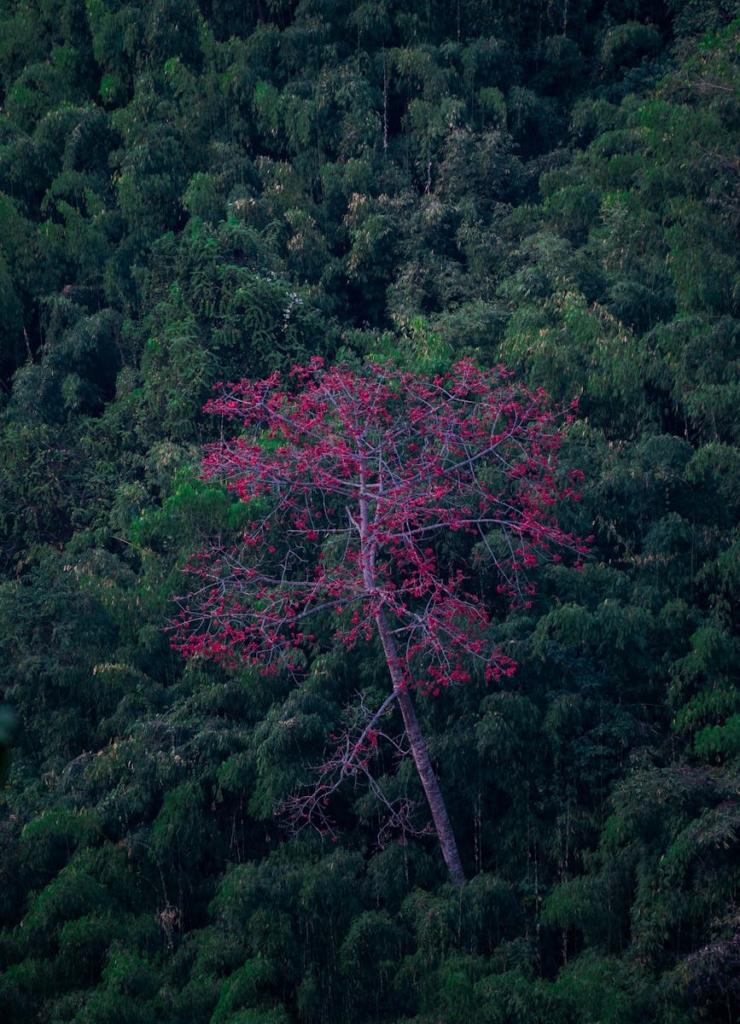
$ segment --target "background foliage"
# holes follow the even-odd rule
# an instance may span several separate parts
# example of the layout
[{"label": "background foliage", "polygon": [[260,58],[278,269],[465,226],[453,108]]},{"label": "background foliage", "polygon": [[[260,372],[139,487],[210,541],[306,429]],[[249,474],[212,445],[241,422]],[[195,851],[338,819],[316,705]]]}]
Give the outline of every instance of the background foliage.
[{"label": "background foliage", "polygon": [[[0,1017],[46,1024],[335,1024],[340,1021],[673,1024],[740,1019],[740,415],[740,72],[738,3],[707,0],[350,1],[0,0],[0,704],[0,772],[12,737],[14,754],[0,805]],[[163,631],[190,552],[239,529],[241,511],[225,491],[198,478],[199,446],[221,430],[200,411],[216,380],[263,375],[316,355],[355,361],[378,356],[434,372],[462,356],[513,366],[527,383],[581,404],[563,455],[586,479],[570,528],[596,537],[586,569],[543,568],[536,602],[497,623],[498,640],[519,664],[515,677],[453,689],[418,706],[471,881],[461,892],[449,887],[433,840],[380,846],[375,808],[361,792],[346,794],[338,844],[306,834],[288,842],[273,809],[301,781],[356,693],[383,691],[382,664],[373,645],[316,659],[304,684],[179,659]],[[387,787],[416,797],[413,772],[387,764]]]}]

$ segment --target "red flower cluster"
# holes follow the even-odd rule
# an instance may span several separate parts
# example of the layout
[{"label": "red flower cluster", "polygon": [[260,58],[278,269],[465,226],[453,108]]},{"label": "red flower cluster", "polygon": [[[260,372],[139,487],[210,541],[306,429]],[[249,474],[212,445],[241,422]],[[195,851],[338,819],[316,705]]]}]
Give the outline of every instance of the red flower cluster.
[{"label": "red flower cluster", "polygon": [[[407,683],[435,693],[448,684],[467,680],[472,663],[482,660],[489,678],[511,673],[514,666],[488,643],[489,614],[481,598],[481,574],[489,564],[509,605],[529,602],[534,590],[525,573],[558,546],[582,555],[586,544],[562,530],[555,517],[557,503],[577,497],[578,474],[559,475],[556,458],[567,416],[551,409],[546,394],[519,386],[504,368],[482,372],[470,361],[459,362],[446,375],[428,379],[375,363],[359,373],[344,367],[325,368],[318,358],[294,370],[288,388],[281,387],[279,376],[227,386],[206,408],[239,424],[237,437],[208,446],[203,465],[206,477],[222,477],[255,514],[239,549],[209,551],[198,556],[188,568],[198,584],[179,614],[173,644],[187,656],[202,655],[233,663],[240,659],[271,669],[281,663],[295,667],[301,647],[314,641],[306,620],[319,610],[337,612],[337,636],[346,646],[374,636],[380,609],[388,616]],[[458,530],[475,538],[471,577],[440,559],[440,539]]]}]

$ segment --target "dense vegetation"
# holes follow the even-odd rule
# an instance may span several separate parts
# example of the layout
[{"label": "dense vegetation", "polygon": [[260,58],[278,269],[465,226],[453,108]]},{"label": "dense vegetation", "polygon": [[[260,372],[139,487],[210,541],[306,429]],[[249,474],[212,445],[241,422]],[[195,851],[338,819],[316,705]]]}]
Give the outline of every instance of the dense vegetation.
[{"label": "dense vegetation", "polygon": [[[15,710],[14,756],[0,805],[0,1019],[48,1024],[333,1024],[370,1021],[460,1024],[685,1024],[740,1020],[740,68],[738,0],[366,0],[130,0],[0,0],[0,701]],[[287,678],[179,657],[165,633],[189,554],[243,527],[243,510],[230,493],[198,476],[200,449],[222,426],[201,411],[215,381],[262,376],[315,355],[359,365],[372,356],[435,372],[461,356],[512,366],[524,382],[580,407],[560,457],[585,474],[580,504],[563,509],[566,529],[595,536],[586,567],[542,566],[533,604],[499,616],[494,638],[518,664],[516,675],[473,680],[417,703],[470,882],[451,887],[433,839],[379,841],[378,809],[363,790],[345,792],[337,843],[306,831],[291,840],[273,812],[304,780],[357,693],[382,694],[387,686],[378,645],[318,653],[297,690]],[[390,792],[420,798],[409,761],[384,765]]]}]

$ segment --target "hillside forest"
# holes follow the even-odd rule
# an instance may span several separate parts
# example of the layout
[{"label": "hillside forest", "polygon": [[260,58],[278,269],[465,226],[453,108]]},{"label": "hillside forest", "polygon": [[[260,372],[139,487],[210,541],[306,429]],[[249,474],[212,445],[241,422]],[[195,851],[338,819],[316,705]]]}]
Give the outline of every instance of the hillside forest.
[{"label": "hillside forest", "polygon": [[[0,1021],[29,1024],[729,1024],[740,1020],[740,4],[737,0],[0,0],[0,842]],[[414,763],[394,744],[373,750],[373,777],[390,801],[385,808],[360,772],[337,790],[322,828],[300,828],[283,813],[363,707],[380,707],[390,684],[380,636],[333,644],[336,615],[327,610],[294,672],[179,650],[171,632],[193,558],[246,537],[250,506],[201,460],[241,430],[212,400],[216,384],[281,380],[318,358],[353,380],[382,372],[428,381],[462,364],[516,382],[555,412],[560,470],[577,482],[578,501],[553,498],[562,535],[588,539],[578,556],[530,559],[526,600],[506,602],[458,537],[441,541],[437,556],[486,592],[487,635],[506,671],[462,670],[410,695],[459,848],[460,877],[448,874]],[[400,734],[399,701],[384,712],[383,733]]]}]

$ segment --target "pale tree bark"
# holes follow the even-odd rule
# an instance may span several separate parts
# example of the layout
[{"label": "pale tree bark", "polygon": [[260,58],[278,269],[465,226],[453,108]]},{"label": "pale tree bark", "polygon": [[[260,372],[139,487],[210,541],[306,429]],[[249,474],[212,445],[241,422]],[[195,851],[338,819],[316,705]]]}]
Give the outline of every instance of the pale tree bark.
[{"label": "pale tree bark", "polygon": [[452,882],[459,886],[465,885],[466,879],[453,830],[439,784],[433,769],[426,745],[408,688],[389,623],[382,607],[376,614],[375,618],[393,686],[402,715],[407,736],[416,768],[426,796],[443,856]]},{"label": "pale tree bark", "polygon": [[[402,714],[405,732],[416,768],[430,809],[437,836],[451,881],[458,886],[464,885],[466,880],[453,830],[442,794],[429,757],[428,751],[408,688],[408,683],[385,610],[381,604],[374,616],[391,678],[393,690]],[[362,491],[359,499],[360,521],[356,526],[359,534],[363,580],[369,597],[377,590],[375,577],[377,545],[371,526],[371,505],[377,517],[377,501],[373,502],[374,495],[367,494],[367,467],[363,462],[360,475]],[[382,494],[382,483],[378,491]]]}]

